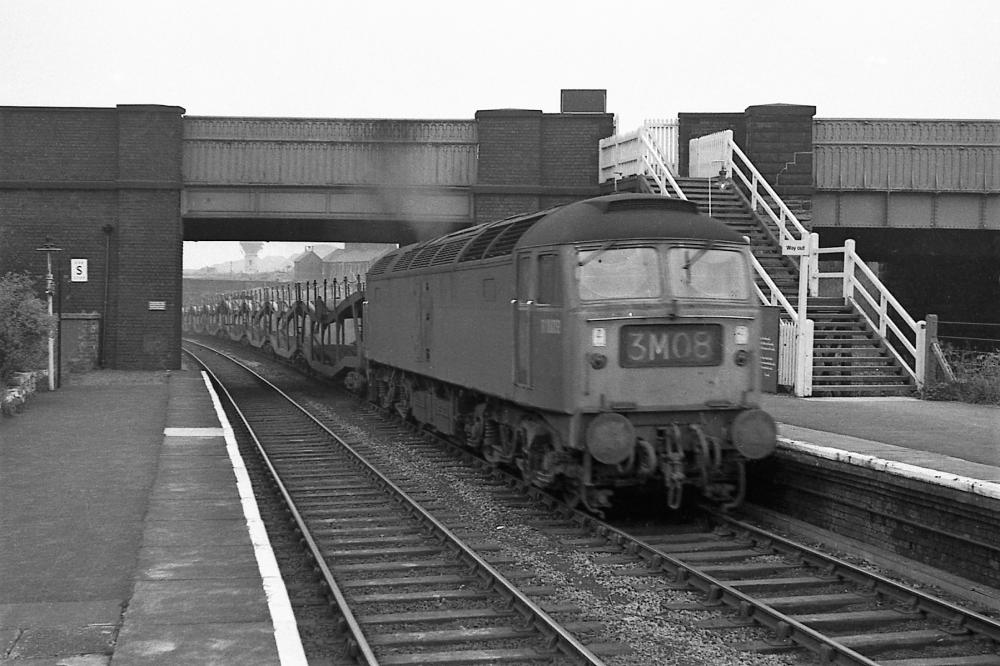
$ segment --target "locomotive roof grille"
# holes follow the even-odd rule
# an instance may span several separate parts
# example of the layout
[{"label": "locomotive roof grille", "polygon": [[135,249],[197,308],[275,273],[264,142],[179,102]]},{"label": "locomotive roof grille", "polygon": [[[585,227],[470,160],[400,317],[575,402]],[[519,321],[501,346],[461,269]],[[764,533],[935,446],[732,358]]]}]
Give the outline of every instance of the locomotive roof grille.
[{"label": "locomotive roof grille", "polygon": [[468,244],[471,233],[470,236],[459,238],[451,241],[446,244],[436,253],[430,266],[435,266],[450,263],[458,256],[464,247]]},{"label": "locomotive roof grille", "polygon": [[434,256],[439,250],[440,246],[432,242],[431,242],[426,245],[421,250],[413,259],[408,268],[411,269],[423,268],[429,266]]},{"label": "locomotive roof grille", "polygon": [[424,246],[424,244],[420,244],[408,250],[402,254],[400,258],[393,267],[392,272],[406,271],[417,254]]},{"label": "locomotive roof grille", "polygon": [[508,225],[493,241],[483,254],[484,259],[502,256],[510,255],[517,242],[529,228],[544,216],[534,216],[515,221]]},{"label": "locomotive roof grille", "polygon": [[369,270],[367,274],[374,276],[380,275],[384,273],[388,267],[388,265],[398,256],[395,252],[390,252],[376,261]]},{"label": "locomotive roof grille", "polygon": [[469,244],[459,259],[460,262],[472,261],[481,259],[483,253],[497,236],[506,228],[506,224],[496,223],[488,227]]}]

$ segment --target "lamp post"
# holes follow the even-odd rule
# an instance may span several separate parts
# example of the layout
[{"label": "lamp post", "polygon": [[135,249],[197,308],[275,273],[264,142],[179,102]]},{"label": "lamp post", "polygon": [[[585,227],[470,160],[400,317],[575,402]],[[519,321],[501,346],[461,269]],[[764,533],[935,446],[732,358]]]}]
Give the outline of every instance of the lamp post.
[{"label": "lamp post", "polygon": [[[47,260],[46,283],[46,291],[48,307],[48,313],[50,317],[53,315],[53,297],[55,290],[55,284],[52,269],[52,253],[62,251],[62,248],[57,247],[52,243],[51,238],[46,238],[46,242],[42,247],[36,248],[36,251],[45,251]],[[50,327],[48,343],[48,383],[50,392],[55,390],[54,345],[55,334],[54,327]]]}]

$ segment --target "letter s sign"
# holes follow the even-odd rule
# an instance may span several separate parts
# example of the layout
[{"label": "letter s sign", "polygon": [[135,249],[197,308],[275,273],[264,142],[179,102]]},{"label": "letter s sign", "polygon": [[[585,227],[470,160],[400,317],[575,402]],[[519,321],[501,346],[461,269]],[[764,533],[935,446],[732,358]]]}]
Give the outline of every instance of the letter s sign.
[{"label": "letter s sign", "polygon": [[88,259],[70,259],[70,282],[88,282]]}]

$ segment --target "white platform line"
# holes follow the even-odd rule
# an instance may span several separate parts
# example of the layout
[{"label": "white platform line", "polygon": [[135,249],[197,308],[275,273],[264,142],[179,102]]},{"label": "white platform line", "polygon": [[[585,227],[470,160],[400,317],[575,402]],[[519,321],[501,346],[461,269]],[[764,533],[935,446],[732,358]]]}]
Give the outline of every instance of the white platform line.
[{"label": "white platform line", "polygon": [[823,446],[779,436],[779,443],[785,448],[798,451],[821,458],[855,465],[889,473],[923,482],[937,485],[994,499],[1000,499],[1000,484],[990,481],[972,478],[881,458],[871,455]]},{"label": "white platform line", "polygon": [[306,666],[307,662],[291,604],[253,494],[251,483],[235,439],[235,435],[206,373],[202,371],[202,376],[211,397],[225,437],[227,451],[234,469],[242,505],[263,584],[274,629],[276,645],[281,665]]},{"label": "white platform line", "polygon": [[163,434],[168,437],[172,436],[177,437],[224,437],[224,429],[220,427],[166,427]]}]

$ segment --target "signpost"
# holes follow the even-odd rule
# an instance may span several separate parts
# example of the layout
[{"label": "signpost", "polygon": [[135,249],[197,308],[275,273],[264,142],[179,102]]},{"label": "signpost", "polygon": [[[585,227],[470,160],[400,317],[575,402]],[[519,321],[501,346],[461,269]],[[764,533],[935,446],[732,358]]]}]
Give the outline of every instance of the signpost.
[{"label": "signpost", "polygon": [[[51,318],[53,314],[53,297],[55,290],[55,284],[52,269],[52,252],[57,252],[62,251],[62,248],[56,247],[48,237],[45,243],[42,247],[36,248],[36,251],[44,251],[47,257],[46,290],[48,306],[48,313]],[[55,390],[55,358],[54,351],[55,327],[50,327],[48,341],[48,383],[50,392]]]}]

